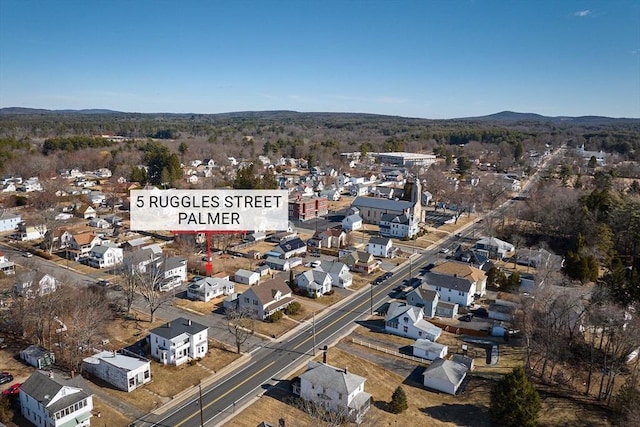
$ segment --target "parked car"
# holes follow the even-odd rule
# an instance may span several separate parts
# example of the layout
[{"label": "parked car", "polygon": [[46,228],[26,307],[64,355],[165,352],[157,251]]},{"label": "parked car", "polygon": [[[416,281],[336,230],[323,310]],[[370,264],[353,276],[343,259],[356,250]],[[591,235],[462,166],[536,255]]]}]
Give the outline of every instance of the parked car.
[{"label": "parked car", "polygon": [[18,395],[22,383],[14,383],[7,389],[2,391],[2,395],[7,396],[11,396]]},{"label": "parked car", "polygon": [[445,254],[449,253],[450,251],[450,249],[448,248],[441,248],[439,252]]},{"label": "parked car", "polygon": [[459,317],[459,320],[465,322],[470,322],[473,318],[473,314],[469,313],[467,314],[465,314]]},{"label": "parked car", "polygon": [[8,372],[0,372],[0,384],[4,384],[13,381],[13,376]]},{"label": "parked car", "polygon": [[22,255],[24,257],[29,258],[33,256],[34,255],[30,252],[23,252]]},{"label": "parked car", "polygon": [[102,279],[97,282],[97,284],[100,286],[109,286],[110,282],[108,281],[110,280]]}]

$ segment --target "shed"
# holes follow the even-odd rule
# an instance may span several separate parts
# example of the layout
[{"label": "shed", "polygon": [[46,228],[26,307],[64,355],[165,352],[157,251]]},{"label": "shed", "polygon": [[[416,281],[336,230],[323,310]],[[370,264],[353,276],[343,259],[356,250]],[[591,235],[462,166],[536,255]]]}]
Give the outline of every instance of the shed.
[{"label": "shed", "polygon": [[466,376],[468,368],[464,364],[440,358],[436,358],[433,362],[423,373],[424,378],[423,383],[425,387],[453,395],[455,395],[458,389]]},{"label": "shed", "polygon": [[20,352],[20,357],[25,363],[38,369],[43,369],[52,365],[55,361],[55,357],[53,352],[48,350],[41,346],[37,345],[31,345],[25,349]]},{"label": "shed", "polygon": [[429,360],[434,360],[438,358],[443,358],[447,355],[448,351],[448,347],[445,345],[433,342],[429,340],[423,339],[418,339],[413,345],[413,356],[423,358]]},{"label": "shed", "polygon": [[239,283],[243,284],[252,285],[257,284],[260,278],[259,273],[252,271],[240,269],[234,274],[234,280]]}]

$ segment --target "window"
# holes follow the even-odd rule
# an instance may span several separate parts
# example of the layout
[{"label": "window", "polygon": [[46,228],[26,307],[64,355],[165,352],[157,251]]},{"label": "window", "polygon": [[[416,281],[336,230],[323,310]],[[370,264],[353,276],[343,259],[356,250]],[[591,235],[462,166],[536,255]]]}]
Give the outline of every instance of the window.
[{"label": "window", "polygon": [[134,378],[130,378],[129,381],[129,387],[133,387],[135,384],[135,380]]},{"label": "window", "polygon": [[253,300],[253,304],[257,306],[258,305],[258,301],[257,300]]},{"label": "window", "polygon": [[403,319],[406,324],[408,321],[408,317],[405,316]]},{"label": "window", "polygon": [[422,330],[421,332],[420,330],[418,335],[421,337],[422,335]]},{"label": "window", "polygon": [[406,326],[404,326],[403,329],[406,334],[408,331],[408,327]]},{"label": "window", "polygon": [[244,298],[245,303],[250,303],[250,299],[247,297]]},{"label": "window", "polygon": [[144,372],[144,378],[147,379],[150,377],[150,370],[149,372],[148,370]]}]

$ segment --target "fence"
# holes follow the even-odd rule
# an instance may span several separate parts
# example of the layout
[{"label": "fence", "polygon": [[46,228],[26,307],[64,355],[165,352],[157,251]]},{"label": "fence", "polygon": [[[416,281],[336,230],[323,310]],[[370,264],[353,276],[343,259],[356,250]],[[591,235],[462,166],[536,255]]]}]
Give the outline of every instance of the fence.
[{"label": "fence", "polygon": [[420,363],[427,364],[428,362],[427,360],[409,355],[402,354],[397,351],[375,345],[353,338],[352,337],[352,342],[355,344],[361,345],[366,347],[392,355],[398,357]]}]

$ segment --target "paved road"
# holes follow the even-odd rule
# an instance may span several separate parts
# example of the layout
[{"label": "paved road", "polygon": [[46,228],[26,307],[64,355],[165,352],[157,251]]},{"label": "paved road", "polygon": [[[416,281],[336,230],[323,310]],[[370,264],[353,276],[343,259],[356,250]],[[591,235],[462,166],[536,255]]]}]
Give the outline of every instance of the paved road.
[{"label": "paved road", "polygon": [[[328,311],[322,318],[316,319],[315,328],[311,325],[302,328],[284,342],[269,343],[253,351],[251,363],[223,378],[218,382],[202,390],[202,414],[205,425],[215,425],[234,413],[235,408],[240,406],[245,400],[261,394],[285,375],[295,366],[305,362],[313,355],[314,341],[313,329],[315,329],[315,348],[319,349],[324,345],[329,344],[350,330],[355,325],[355,321],[368,317],[373,309],[377,308],[390,299],[390,290],[409,277],[409,264],[401,266],[392,278],[378,286],[364,288],[353,298],[341,306]],[[135,422],[135,426],[200,426],[200,414],[199,397],[195,396],[180,407],[162,417],[148,416]],[[434,259],[434,253],[426,253],[412,262],[412,273],[415,274]]]}]

